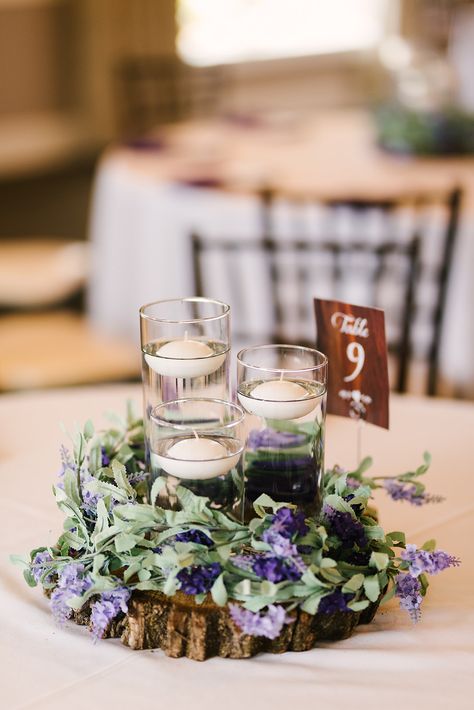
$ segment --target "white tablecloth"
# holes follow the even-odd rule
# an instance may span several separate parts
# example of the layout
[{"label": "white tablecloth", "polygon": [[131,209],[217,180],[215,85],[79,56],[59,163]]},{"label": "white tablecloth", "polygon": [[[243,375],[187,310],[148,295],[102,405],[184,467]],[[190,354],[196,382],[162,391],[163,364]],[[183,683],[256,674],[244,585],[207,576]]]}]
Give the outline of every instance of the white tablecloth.
[{"label": "white tablecloth", "polygon": [[[474,393],[474,320],[470,315],[474,307],[474,161],[406,160],[386,156],[375,149],[367,116],[349,112],[301,123],[299,130],[250,129],[218,123],[190,124],[163,132],[166,147],[158,151],[111,149],[100,163],[94,190],[90,234],[94,249],[93,272],[89,295],[89,312],[96,326],[137,341],[138,335],[138,307],[153,300],[194,295],[190,236],[193,231],[203,236],[245,239],[261,236],[261,216],[256,199],[237,192],[266,181],[284,190],[332,196],[359,194],[372,197],[431,190],[447,190],[457,182],[466,189],[467,213],[461,225],[450,284],[441,352],[441,371],[446,381]],[[243,325],[256,344],[271,330],[270,288],[262,282],[263,271],[254,260],[235,265],[247,285],[240,314],[234,307],[234,321]],[[214,262],[206,279],[207,295],[223,300],[231,298],[227,273]],[[276,215],[277,230],[282,234],[304,236],[300,215],[296,220],[283,205]],[[234,192],[185,186],[182,180],[215,175],[234,188]],[[337,297],[359,303],[368,302],[363,280]],[[324,270],[316,276],[308,297],[335,297],[326,291]],[[432,263],[436,239],[424,239],[426,263]],[[376,222],[365,225],[359,239],[369,240],[377,229]],[[415,323],[415,345],[424,340],[422,323]],[[429,283],[420,296],[421,301],[433,302]],[[317,234],[314,222],[306,225],[309,235]],[[309,322],[306,340],[314,334],[314,324]]]},{"label": "white tablecloth", "polygon": [[[55,507],[51,489],[59,467],[58,442],[63,441],[59,421],[71,429],[74,423],[92,417],[99,426],[106,410],[121,411],[129,395],[140,401],[139,388],[106,387],[0,397],[0,440],[1,524],[0,651],[1,707],[7,710],[80,710],[105,707],[140,710],[157,707],[175,710],[202,710],[222,706],[229,710],[264,708],[279,710],[322,707],[341,710],[354,706],[376,710],[471,708],[474,683],[473,533],[474,493],[471,442],[474,425],[474,405],[445,401],[392,397],[392,430],[388,432],[368,426],[364,431],[364,450],[374,456],[377,470],[390,475],[416,466],[424,449],[432,451],[433,464],[427,480],[431,491],[448,497],[442,505],[415,508],[388,500],[382,493],[376,498],[384,528],[407,531],[409,540],[418,544],[435,536],[439,547],[462,558],[463,565],[433,578],[421,621],[415,629],[395,600],[380,611],[371,625],[359,627],[352,638],[337,643],[323,644],[311,651],[278,656],[264,655],[244,661],[213,659],[201,664],[187,659],[169,659],[160,651],[131,651],[116,640],[93,643],[86,629],[73,626],[60,630],[53,623],[45,596],[24,584],[21,571],[8,562],[9,553],[24,553],[36,546],[56,541],[63,518]],[[354,426],[351,420],[329,418],[326,462],[352,465],[355,453]]]}]

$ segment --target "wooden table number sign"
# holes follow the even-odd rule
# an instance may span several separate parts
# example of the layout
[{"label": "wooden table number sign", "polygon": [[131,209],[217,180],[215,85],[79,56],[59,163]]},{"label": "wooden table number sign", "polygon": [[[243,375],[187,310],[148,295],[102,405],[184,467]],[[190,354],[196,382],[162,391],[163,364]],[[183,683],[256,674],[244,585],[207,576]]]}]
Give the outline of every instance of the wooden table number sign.
[{"label": "wooden table number sign", "polygon": [[384,314],[382,309],[363,307],[332,300],[314,299],[317,330],[317,341],[318,349],[325,353],[329,360],[327,412],[366,421],[384,428],[389,429],[389,389]]}]

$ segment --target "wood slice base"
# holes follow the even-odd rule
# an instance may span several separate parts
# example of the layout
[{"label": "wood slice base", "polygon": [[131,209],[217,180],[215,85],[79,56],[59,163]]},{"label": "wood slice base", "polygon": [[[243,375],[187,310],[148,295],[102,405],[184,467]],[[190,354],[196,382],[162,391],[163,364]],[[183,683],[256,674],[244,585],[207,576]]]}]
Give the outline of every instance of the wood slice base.
[{"label": "wood slice base", "polygon": [[[298,609],[291,612],[295,622],[284,626],[280,635],[273,640],[262,637],[254,637],[242,633],[232,620],[227,607],[218,607],[209,596],[201,605],[195,604],[194,597],[178,592],[171,598],[157,592],[134,592],[128,604],[128,613],[112,623],[107,630],[105,638],[120,638],[125,645],[137,650],[161,648],[168,657],[178,658],[185,656],[194,660],[202,661],[214,656],[229,658],[248,658],[262,652],[273,653],[310,650],[319,642],[340,640],[350,637],[357,625],[371,623],[376,613],[379,602],[372,603],[364,612],[341,612],[311,615]],[[90,610],[85,608],[73,616],[77,624],[89,625]]]}]

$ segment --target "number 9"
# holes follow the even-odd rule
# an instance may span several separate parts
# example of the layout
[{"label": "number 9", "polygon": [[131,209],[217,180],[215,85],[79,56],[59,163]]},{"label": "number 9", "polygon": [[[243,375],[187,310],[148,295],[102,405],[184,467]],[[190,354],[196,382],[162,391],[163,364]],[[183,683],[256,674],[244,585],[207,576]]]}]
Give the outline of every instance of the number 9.
[{"label": "number 9", "polygon": [[348,360],[356,365],[352,373],[343,378],[345,382],[350,382],[356,379],[362,370],[365,362],[365,352],[364,348],[361,343],[356,342],[352,342],[348,344],[346,349],[346,353]]}]

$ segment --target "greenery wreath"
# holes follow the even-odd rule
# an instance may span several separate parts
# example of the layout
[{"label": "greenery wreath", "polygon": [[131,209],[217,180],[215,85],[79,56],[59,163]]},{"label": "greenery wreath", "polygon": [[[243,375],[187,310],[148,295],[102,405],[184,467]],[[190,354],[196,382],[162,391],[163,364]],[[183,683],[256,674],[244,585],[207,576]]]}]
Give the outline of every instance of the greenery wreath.
[{"label": "greenery wreath", "polygon": [[12,562],[25,564],[24,577],[30,586],[42,585],[49,598],[54,617],[61,623],[88,608],[86,620],[95,638],[110,637],[113,625],[126,618],[135,595],[158,592],[162,598],[186,596],[197,607],[211,603],[226,610],[235,635],[276,639],[295,621],[295,612],[312,615],[363,614],[396,595],[413,620],[419,620],[421,603],[428,587],[428,576],[459,564],[458,559],[436,548],[432,539],[419,548],[406,542],[404,532],[384,532],[370,503],[373,490],[381,487],[394,499],[417,505],[440,502],[440,497],[428,495],[420,479],[427,470],[431,459],[427,453],[418,469],[391,478],[367,473],[372,462],[367,457],[355,471],[346,471],[337,466],[324,473],[322,510],[318,519],[309,519],[292,505],[261,495],[254,503],[255,517],[246,525],[213,508],[207,498],[197,496],[184,486],[177,489],[180,510],[166,510],[152,504],[159,492],[160,478],[149,488],[144,456],[143,425],[129,406],[124,420],[116,416],[110,429],[96,433],[90,421],[72,437],[73,449],[61,448],[62,470],[54,492],[58,507],[65,514],[64,529],[55,546],[34,548],[28,557],[12,556]]}]

